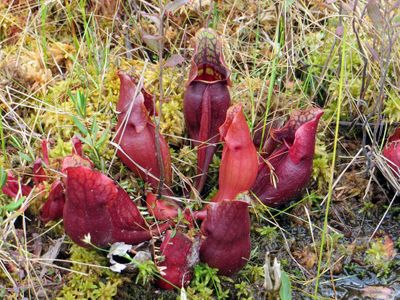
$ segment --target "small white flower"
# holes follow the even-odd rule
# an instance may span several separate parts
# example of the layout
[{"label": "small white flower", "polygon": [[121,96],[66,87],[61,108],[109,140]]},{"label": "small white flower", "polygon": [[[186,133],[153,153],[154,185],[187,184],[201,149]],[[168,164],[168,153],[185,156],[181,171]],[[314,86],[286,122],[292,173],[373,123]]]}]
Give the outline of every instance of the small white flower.
[{"label": "small white flower", "polygon": [[89,232],[88,234],[84,235],[84,237],[82,241],[87,244],[91,244],[91,236]]},{"label": "small white flower", "polygon": [[162,276],[165,276],[167,274],[163,271],[167,269],[167,267],[165,266],[158,266],[159,271]]}]

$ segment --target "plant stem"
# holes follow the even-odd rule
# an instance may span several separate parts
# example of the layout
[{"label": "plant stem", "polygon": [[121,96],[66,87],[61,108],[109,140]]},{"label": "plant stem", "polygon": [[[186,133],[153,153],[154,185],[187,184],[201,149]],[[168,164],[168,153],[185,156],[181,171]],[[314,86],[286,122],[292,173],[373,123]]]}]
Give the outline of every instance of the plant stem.
[{"label": "plant stem", "polygon": [[266,128],[266,123],[270,108],[274,85],[275,83],[277,72],[277,65],[280,55],[281,48],[281,44],[283,40],[282,28],[282,23],[280,18],[279,18],[276,31],[275,41],[276,51],[272,66],[271,76],[268,90],[268,94],[266,106],[266,109],[263,122],[263,127],[260,145],[259,147],[259,151],[261,151],[264,143],[265,132]]},{"label": "plant stem", "polygon": [[331,201],[332,198],[335,169],[336,159],[337,147],[339,136],[340,117],[341,113],[341,108],[343,97],[344,76],[345,68],[345,57],[346,53],[345,44],[345,30],[344,30],[341,42],[341,50],[340,69],[339,88],[339,92],[337,104],[336,117],[335,133],[333,147],[333,153],[331,169],[331,173],[329,185],[328,196],[326,204],[325,214],[324,218],[323,231],[321,237],[317,272],[316,283],[315,281],[314,299],[318,299],[318,293],[319,281],[321,274],[321,269],[322,261],[326,239],[328,223],[328,218]]},{"label": "plant stem", "polygon": [[163,61],[164,39],[164,24],[163,26],[164,21],[165,11],[162,1],[160,0],[159,3],[160,11],[159,40],[158,54],[159,58],[159,95],[158,112],[159,114],[157,119],[156,117],[155,138],[155,144],[156,148],[157,156],[160,172],[160,176],[157,191],[158,199],[161,198],[161,193],[164,183],[165,175],[164,164],[162,155],[161,151],[160,140],[161,135],[160,132],[160,123],[162,116],[163,89]]}]

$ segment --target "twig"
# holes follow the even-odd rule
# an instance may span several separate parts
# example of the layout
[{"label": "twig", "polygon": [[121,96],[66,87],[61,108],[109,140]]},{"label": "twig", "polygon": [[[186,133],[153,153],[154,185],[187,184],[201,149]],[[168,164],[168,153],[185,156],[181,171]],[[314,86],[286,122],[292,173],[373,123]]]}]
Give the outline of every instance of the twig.
[{"label": "twig", "polygon": [[[340,121],[339,124],[340,126],[345,127],[355,127],[355,126],[359,127],[363,127],[363,129],[365,129],[367,125],[368,126],[372,127],[374,124],[369,123],[368,121],[361,123],[362,122],[344,121]],[[382,127],[389,126],[397,127],[400,126],[400,122],[391,122],[383,121],[378,125]],[[332,125],[331,123],[330,125]]]},{"label": "twig", "polygon": [[396,191],[395,195],[393,197],[381,219],[373,232],[368,240],[369,243],[381,225],[387,214],[392,206],[392,205],[394,201],[397,197],[399,193]]},{"label": "twig", "polygon": [[155,130],[155,143],[157,156],[157,160],[159,165],[160,172],[160,176],[157,190],[158,198],[161,198],[161,193],[165,178],[163,159],[161,151],[160,140],[160,123],[162,116],[162,104],[164,95],[163,92],[163,61],[164,39],[164,23],[165,9],[161,0],[159,0],[160,11],[159,18],[160,19],[159,26],[159,45],[158,49],[159,63],[159,95],[158,112],[159,114],[155,121],[156,125]]}]

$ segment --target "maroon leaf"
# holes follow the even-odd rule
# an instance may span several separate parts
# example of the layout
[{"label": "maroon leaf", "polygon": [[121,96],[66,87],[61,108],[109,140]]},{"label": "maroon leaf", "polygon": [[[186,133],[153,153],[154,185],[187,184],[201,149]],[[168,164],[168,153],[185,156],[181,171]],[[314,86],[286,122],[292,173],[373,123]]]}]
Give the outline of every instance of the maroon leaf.
[{"label": "maroon leaf", "polygon": [[45,223],[46,223],[52,220],[57,220],[63,218],[63,212],[65,201],[65,197],[63,185],[61,181],[57,180],[52,184],[48,198],[41,211],[40,215],[40,219]]},{"label": "maroon leaf", "polygon": [[50,164],[49,162],[48,145],[48,141],[45,139],[43,139],[41,145],[42,149],[43,159],[44,163],[48,166]]},{"label": "maroon leaf", "polygon": [[8,172],[7,176],[7,180],[3,187],[2,186],[2,191],[4,194],[14,198],[17,197],[19,191],[21,188],[21,194],[24,196],[28,196],[32,189],[30,186],[24,184],[20,184],[18,178],[14,176],[11,172]]},{"label": "maroon leaf", "polygon": [[[156,137],[155,126],[148,115],[154,111],[153,105],[152,96],[143,89],[138,91],[135,79],[124,73],[118,72],[121,81],[119,101],[117,105],[117,110],[121,113],[118,115],[117,132],[115,139],[120,146],[117,154],[123,162],[127,166],[144,180],[156,188],[158,185],[161,172],[157,156],[156,145]],[[165,189],[172,184],[172,175],[171,160],[168,146],[164,138],[160,135],[159,139],[166,186]]]},{"label": "maroon leaf", "polygon": [[294,112],[285,126],[280,129],[271,130],[271,143],[270,147],[274,149],[271,155],[265,158],[268,162],[261,160],[259,166],[257,178],[252,190],[263,203],[270,206],[278,206],[284,204],[298,195],[307,184],[311,176],[315,146],[315,140],[318,123],[323,111],[318,108],[314,109]]},{"label": "maroon leaf", "polygon": [[170,199],[157,199],[155,195],[153,193],[149,192],[148,194],[147,192],[146,202],[149,213],[154,216],[157,220],[167,220],[172,219],[178,216],[178,213],[180,208],[178,204],[174,201]]},{"label": "maroon leaf", "polygon": [[42,159],[38,158],[34,163],[33,167],[33,171],[34,177],[33,175],[33,180],[35,184],[36,185],[47,180],[46,172],[45,171],[43,167],[43,164]]},{"label": "maroon leaf", "polygon": [[78,136],[74,136],[72,139],[73,148],[72,153],[78,155],[82,157],[83,155],[82,147],[82,143]]},{"label": "maroon leaf", "polygon": [[198,250],[195,243],[186,235],[180,232],[167,231],[160,248],[161,254],[163,256],[164,260],[158,264],[162,271],[162,279],[158,280],[157,285],[164,289],[172,289],[176,287],[180,288],[189,284],[192,277],[192,267],[198,260]]},{"label": "maroon leaf", "polygon": [[230,81],[229,77],[230,73],[226,66],[223,58],[221,42],[217,34],[211,29],[202,29],[196,35],[196,45],[194,54],[191,63],[191,68],[184,96],[184,111],[186,126],[194,145],[198,147],[197,160],[198,158],[198,178],[196,184],[196,188],[201,191],[205,183],[209,166],[216,149],[216,144],[219,140],[218,129],[225,120],[227,110],[230,104],[230,96],[228,88]]},{"label": "maroon leaf", "polygon": [[394,170],[397,175],[400,175],[400,142],[399,144],[400,138],[400,128],[397,128],[394,132],[389,138],[382,152],[383,155],[388,161],[389,166]]},{"label": "maroon leaf", "polygon": [[[118,186],[109,178],[101,173],[86,167],[71,167],[66,170],[67,175],[66,186],[66,199],[63,214],[65,230],[73,241],[83,247],[89,247],[82,241],[85,235],[91,234],[91,243],[99,247],[102,247],[115,242],[123,242],[131,244],[136,244],[150,239],[152,235],[135,204],[131,200],[126,192]],[[169,224],[165,224],[159,227],[161,231],[166,229]]]},{"label": "maroon leaf", "polygon": [[67,169],[71,167],[85,166],[86,167],[91,168],[93,167],[93,163],[90,160],[83,157],[79,155],[73,154],[65,157],[64,158],[62,161],[61,171],[65,174]]},{"label": "maroon leaf", "polygon": [[240,270],[246,264],[250,254],[250,220],[247,203],[240,201],[224,201],[216,203],[211,203],[207,208],[207,215],[201,226],[201,230],[205,238],[201,244],[200,253],[200,259],[211,267],[218,268],[220,274],[229,276]]}]

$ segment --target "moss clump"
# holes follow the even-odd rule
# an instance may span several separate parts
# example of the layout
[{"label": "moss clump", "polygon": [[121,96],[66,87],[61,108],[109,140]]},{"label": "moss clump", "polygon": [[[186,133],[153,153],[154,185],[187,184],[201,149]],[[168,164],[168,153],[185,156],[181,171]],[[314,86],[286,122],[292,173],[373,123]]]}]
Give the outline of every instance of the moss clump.
[{"label": "moss clump", "polygon": [[195,176],[197,167],[197,160],[196,151],[189,146],[183,146],[182,148],[177,151],[171,148],[171,151],[170,149],[173,164],[187,177],[191,177]]},{"label": "moss clump", "polygon": [[179,143],[180,138],[183,134],[183,130],[184,126],[183,124],[182,101],[177,99],[175,97],[167,102],[163,103],[162,108],[162,122],[160,125],[161,131],[165,136],[166,140],[172,143],[177,144]]},{"label": "moss clump", "polygon": [[370,244],[370,248],[366,251],[366,255],[365,260],[368,264],[370,264],[376,273],[380,276],[387,276],[390,272],[390,270],[393,265],[393,260],[395,255],[393,242],[387,235],[384,239],[380,239]]},{"label": "moss clump", "polygon": [[391,91],[387,96],[388,96],[387,100],[385,102],[385,106],[384,113],[388,118],[390,122],[400,122],[400,95],[398,95],[395,91]]},{"label": "moss clump", "polygon": [[[93,250],[88,250],[73,244],[70,251],[71,253],[70,261],[74,264],[70,269],[77,272],[71,272],[68,276],[68,280],[64,285],[59,294],[57,299],[110,299],[117,294],[117,289],[124,281],[121,276],[113,272],[108,268],[103,266],[107,265],[106,257]],[[82,273],[88,274],[84,276]]]},{"label": "moss clump", "polygon": [[330,168],[331,154],[327,152],[326,146],[324,142],[317,136],[314,159],[313,164],[313,170],[312,177],[317,183],[318,190],[322,193],[326,189],[329,184],[330,172],[331,174]]}]

